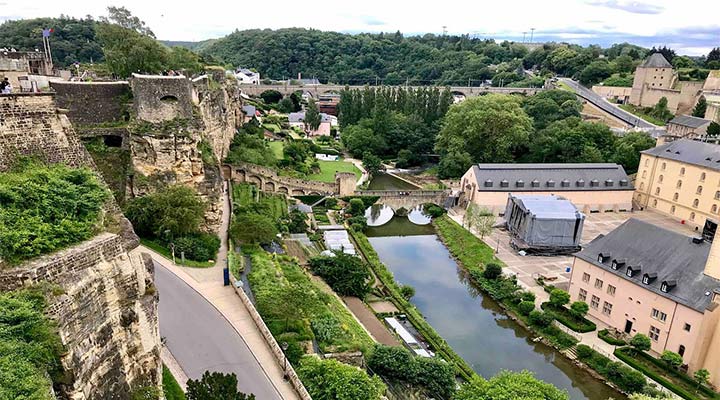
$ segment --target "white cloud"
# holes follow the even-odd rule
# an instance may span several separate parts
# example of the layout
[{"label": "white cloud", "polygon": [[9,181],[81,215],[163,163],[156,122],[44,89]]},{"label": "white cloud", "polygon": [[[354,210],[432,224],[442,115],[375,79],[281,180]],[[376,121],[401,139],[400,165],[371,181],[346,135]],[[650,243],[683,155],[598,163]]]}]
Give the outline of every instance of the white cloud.
[{"label": "white cloud", "polygon": [[[362,2],[351,1],[307,0],[301,3],[287,0],[276,0],[272,2],[215,0],[211,2],[178,2],[137,0],[86,0],[66,2],[43,0],[28,1],[0,0],[0,20],[5,16],[29,18],[64,14],[76,17],[103,15],[108,5],[125,6],[149,24],[159,38],[171,40],[199,40],[222,36],[236,29],[300,27],[350,32],[367,31],[400,31],[410,33],[441,33],[444,25],[452,34],[475,33],[484,37],[495,36],[521,38],[523,33],[535,28],[535,38],[543,39],[543,32],[554,32],[552,39],[580,40],[592,42],[593,36],[598,37],[595,42],[605,44],[604,35],[632,38],[638,36],[649,38],[697,26],[718,26],[716,13],[696,11],[706,9],[708,4],[706,0],[662,0],[650,2],[621,0],[560,0],[556,1],[516,0],[509,2],[493,2],[462,0],[432,1],[408,1],[366,0]],[[689,36],[673,39],[680,42],[682,48],[695,50],[712,47],[705,38]],[[720,39],[720,28],[713,37]]]}]

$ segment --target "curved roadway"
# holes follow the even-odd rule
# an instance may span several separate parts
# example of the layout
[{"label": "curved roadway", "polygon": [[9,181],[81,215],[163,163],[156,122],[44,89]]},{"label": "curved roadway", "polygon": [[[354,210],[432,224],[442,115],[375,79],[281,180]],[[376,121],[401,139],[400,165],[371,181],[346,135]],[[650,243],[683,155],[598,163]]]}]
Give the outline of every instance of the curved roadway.
[{"label": "curved roadway", "polygon": [[257,399],[281,400],[282,398],[243,339],[219,311],[198,293],[179,278],[160,264],[155,261],[155,282],[160,294],[159,309],[160,333],[165,339],[168,348],[190,379],[199,379],[206,370],[214,372],[235,373],[238,379],[238,386],[242,392],[255,394]]},{"label": "curved roadway", "polygon": [[650,130],[658,129],[659,127],[644,120],[606,101],[605,98],[599,95],[575,81],[569,78],[558,78],[558,80],[568,85],[574,90],[576,94],[606,112],[634,127]]}]

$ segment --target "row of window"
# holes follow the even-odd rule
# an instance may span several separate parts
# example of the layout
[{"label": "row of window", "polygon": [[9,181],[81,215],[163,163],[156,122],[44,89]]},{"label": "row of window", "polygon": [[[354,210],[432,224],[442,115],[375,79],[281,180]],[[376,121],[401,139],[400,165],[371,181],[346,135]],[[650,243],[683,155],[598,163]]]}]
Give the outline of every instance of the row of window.
[{"label": "row of window", "polygon": [[[706,179],[706,174],[705,172],[701,172],[699,179],[700,182],[704,182]],[[684,176],[685,174],[685,167],[681,167],[680,171],[679,176]],[[661,171],[665,171],[666,169],[666,164],[667,163],[663,162],[660,169]],[[647,174],[647,170],[643,170],[642,175],[643,178],[646,178]],[[645,167],[649,166],[649,159],[645,159]],[[662,182],[662,174],[659,178],[659,181]]]},{"label": "row of window", "polygon": [[[606,291],[609,295],[614,296],[616,291],[616,287],[612,285],[608,284]],[[596,289],[602,289],[604,284],[604,282],[600,279],[596,278],[594,285]],[[590,274],[586,273],[583,273],[583,277],[582,278],[583,282],[588,283],[590,282]]]},{"label": "row of window", "polygon": [[[610,316],[612,312],[613,305],[607,301],[603,301],[603,306],[602,313],[608,316]],[[590,307],[597,310],[599,307],[601,299],[598,296],[592,295],[590,302]],[[587,291],[583,289],[579,289],[578,300],[580,301],[587,302]]]}]

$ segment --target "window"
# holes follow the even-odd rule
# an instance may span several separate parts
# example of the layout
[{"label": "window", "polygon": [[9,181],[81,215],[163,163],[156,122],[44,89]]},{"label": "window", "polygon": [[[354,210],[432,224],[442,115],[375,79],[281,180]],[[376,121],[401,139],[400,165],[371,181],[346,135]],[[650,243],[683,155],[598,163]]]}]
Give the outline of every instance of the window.
[{"label": "window", "polygon": [[676,209],[674,205],[672,207],[671,205],[670,213],[673,214],[675,213],[675,209]]},{"label": "window", "polygon": [[644,182],[641,182],[640,185],[640,190],[643,190],[644,188]]},{"label": "window", "polygon": [[608,315],[608,316],[611,315],[613,305],[605,301],[603,305],[603,314]]},{"label": "window", "polygon": [[593,295],[591,299],[591,303],[590,305],[593,309],[597,309],[599,305],[600,300],[598,296]]},{"label": "window", "polygon": [[650,327],[649,335],[648,335],[652,340],[657,342],[659,338],[660,330],[660,329],[653,326]]},{"label": "window", "polygon": [[662,183],[664,178],[663,175],[659,175],[658,180],[659,183]]},{"label": "window", "polygon": [[680,170],[680,176],[684,176],[685,172],[685,167],[682,167]]},{"label": "window", "polygon": [[699,199],[694,199],[692,205],[695,209],[696,208],[699,206]]},{"label": "window", "polygon": [[645,161],[644,165],[647,167],[649,164],[649,159],[645,159]]},{"label": "window", "polygon": [[660,187],[656,187],[655,194],[656,196],[660,194]]},{"label": "window", "polygon": [[614,296],[616,291],[616,287],[612,285],[608,285],[607,290],[607,294]]},{"label": "window", "polygon": [[702,190],[703,190],[702,186],[698,186],[696,190],[696,194],[700,195],[701,193],[702,195]]},{"label": "window", "polygon": [[717,205],[715,204],[713,204],[711,208],[711,213],[717,213]]},{"label": "window", "polygon": [[715,194],[714,198],[716,199],[720,199],[720,191],[716,191]]},{"label": "window", "polygon": [[673,197],[673,201],[677,201],[679,196],[680,195],[676,192],[677,193],[674,193]]},{"label": "window", "polygon": [[661,170],[663,170],[663,172],[666,168],[666,164],[664,161],[661,166]]},{"label": "window", "polygon": [[696,220],[695,219],[695,215],[696,216],[694,212],[691,212],[689,219],[692,221]]},{"label": "window", "polygon": [[658,199],[654,199],[653,202],[652,206],[653,208],[657,208],[658,201],[656,200]]},{"label": "window", "polygon": [[684,330],[689,332],[691,329],[691,325],[687,323],[685,323],[683,328]]},{"label": "window", "polygon": [[653,308],[652,310],[651,317],[662,322],[665,322],[667,318],[667,314],[663,312]]},{"label": "window", "polygon": [[706,173],[704,172],[702,172],[700,176],[700,182],[704,182],[706,178]]},{"label": "window", "polygon": [[685,350],[686,350],[684,345],[680,345],[678,349],[678,353],[681,357],[684,356]]},{"label": "window", "polygon": [[578,296],[578,300],[581,301],[585,302],[587,297],[587,291],[583,289],[580,289],[579,292]]},{"label": "window", "polygon": [[678,180],[676,186],[676,188],[680,189],[681,187],[682,189],[682,180]]},{"label": "window", "polygon": [[602,289],[603,285],[603,281],[599,279],[596,278],[595,283],[595,288],[600,289]]},{"label": "window", "polygon": [[590,279],[590,274],[587,273],[583,273],[582,281],[586,283],[589,283]]}]

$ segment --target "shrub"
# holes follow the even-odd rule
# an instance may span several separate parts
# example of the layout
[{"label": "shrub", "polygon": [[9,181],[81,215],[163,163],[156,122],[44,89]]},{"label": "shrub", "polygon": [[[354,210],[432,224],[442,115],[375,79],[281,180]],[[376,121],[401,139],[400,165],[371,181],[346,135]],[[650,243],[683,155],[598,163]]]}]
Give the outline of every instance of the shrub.
[{"label": "shrub", "polygon": [[359,258],[339,252],[335,252],[335,257],[315,257],[310,260],[310,266],[314,273],[320,276],[339,294],[345,296],[352,296],[363,298],[370,292],[371,288],[369,282],[371,278],[368,266]]},{"label": "shrub", "polygon": [[255,243],[266,244],[275,240],[278,230],[273,219],[269,216],[251,213],[247,213],[235,217],[231,225],[229,233],[233,240],[239,243]]},{"label": "shrub", "polygon": [[637,334],[631,339],[630,344],[636,351],[645,351],[649,350],[651,346],[651,342],[649,338],[645,334]]},{"label": "shrub", "polygon": [[678,354],[669,350],[665,350],[661,356],[661,360],[665,362],[669,370],[675,370],[681,366],[683,362],[683,357]]},{"label": "shrub", "polygon": [[488,263],[485,267],[484,271],[483,272],[483,277],[487,279],[494,280],[501,276],[502,272],[502,268],[499,264],[493,263]]},{"label": "shrub", "polygon": [[414,296],[416,292],[415,293],[415,288],[410,285],[401,285],[400,287],[400,291],[403,297],[407,300],[408,300]]},{"label": "shrub", "polygon": [[598,337],[604,341],[612,345],[618,346],[622,346],[627,344],[624,340],[618,339],[614,337],[609,333],[608,329],[604,329],[598,332]]},{"label": "shrub", "polygon": [[367,400],[380,400],[387,389],[379,377],[371,377],[363,370],[353,366],[345,364],[333,359],[322,360],[310,356],[301,358],[297,372],[299,377],[313,399],[320,400],[348,399]]},{"label": "shrub", "polygon": [[197,232],[199,225],[202,221],[206,206],[193,189],[182,185],[176,185],[161,189],[155,193],[131,199],[127,202],[124,212],[133,225],[137,234],[146,238],[156,238],[169,239]]},{"label": "shrub", "polygon": [[186,258],[195,261],[206,261],[215,259],[220,246],[220,239],[215,235],[203,233],[196,233],[177,238],[172,242],[175,246],[175,252],[178,257],[183,251]]},{"label": "shrub", "polygon": [[534,302],[536,299],[536,297],[534,293],[529,291],[523,291],[521,295],[521,300],[523,301]]},{"label": "shrub", "polygon": [[421,387],[431,396],[437,398],[450,398],[455,388],[455,375],[452,366],[442,360],[433,358],[415,358],[405,348],[385,346],[377,344],[368,360],[368,365],[371,370],[382,377],[393,381],[402,382]]},{"label": "shrub", "polygon": [[363,216],[365,212],[366,207],[365,206],[362,199],[354,198],[350,200],[349,204],[349,208],[348,212],[353,216]]},{"label": "shrub", "polygon": [[338,321],[335,317],[330,314],[328,314],[320,317],[311,321],[311,328],[317,340],[323,342],[330,342],[333,338],[337,336],[341,329]]},{"label": "shrub", "polygon": [[586,359],[590,357],[595,353],[593,349],[590,347],[584,344],[580,344],[576,347],[576,351],[579,359],[582,360]]},{"label": "shrub", "polygon": [[554,318],[551,314],[537,310],[534,310],[529,313],[529,319],[531,324],[541,327],[549,327],[552,322]]},{"label": "shrub", "polygon": [[550,293],[550,298],[549,303],[556,307],[562,307],[569,302],[570,298],[569,293],[561,289],[553,289]]},{"label": "shrub", "polygon": [[348,224],[350,224],[354,231],[359,232],[360,232],[364,231],[367,226],[367,220],[364,216],[360,215],[361,216],[355,216],[347,219]]},{"label": "shrub", "polygon": [[410,382],[416,374],[414,359],[410,352],[401,347],[394,347],[381,345],[377,344],[374,348],[367,360],[368,366],[373,372],[387,379],[399,381]]},{"label": "shrub", "polygon": [[437,205],[429,203],[423,206],[423,211],[428,215],[433,218],[436,218],[441,216],[445,214],[445,210],[441,207]]},{"label": "shrub", "polygon": [[336,207],[338,202],[339,201],[335,198],[327,198],[324,203],[325,207],[330,209]]},{"label": "shrub", "polygon": [[519,312],[523,315],[528,315],[535,309],[535,305],[534,302],[528,301],[523,301],[519,303],[517,307]]},{"label": "shrub", "polygon": [[570,313],[576,318],[580,319],[584,318],[588,311],[589,311],[589,307],[588,304],[583,301],[577,301],[572,303],[570,309]]},{"label": "shrub", "polygon": [[98,229],[102,206],[110,194],[101,184],[89,169],[73,169],[58,164],[46,166],[29,161],[23,160],[9,173],[0,173],[0,259],[12,264],[60,249],[87,239],[94,235]]},{"label": "shrub", "polygon": [[541,305],[541,308],[552,314],[556,320],[574,331],[582,333],[594,331],[596,329],[596,325],[591,321],[583,317],[578,318],[571,310],[564,306],[560,307],[557,307],[547,301]]}]

